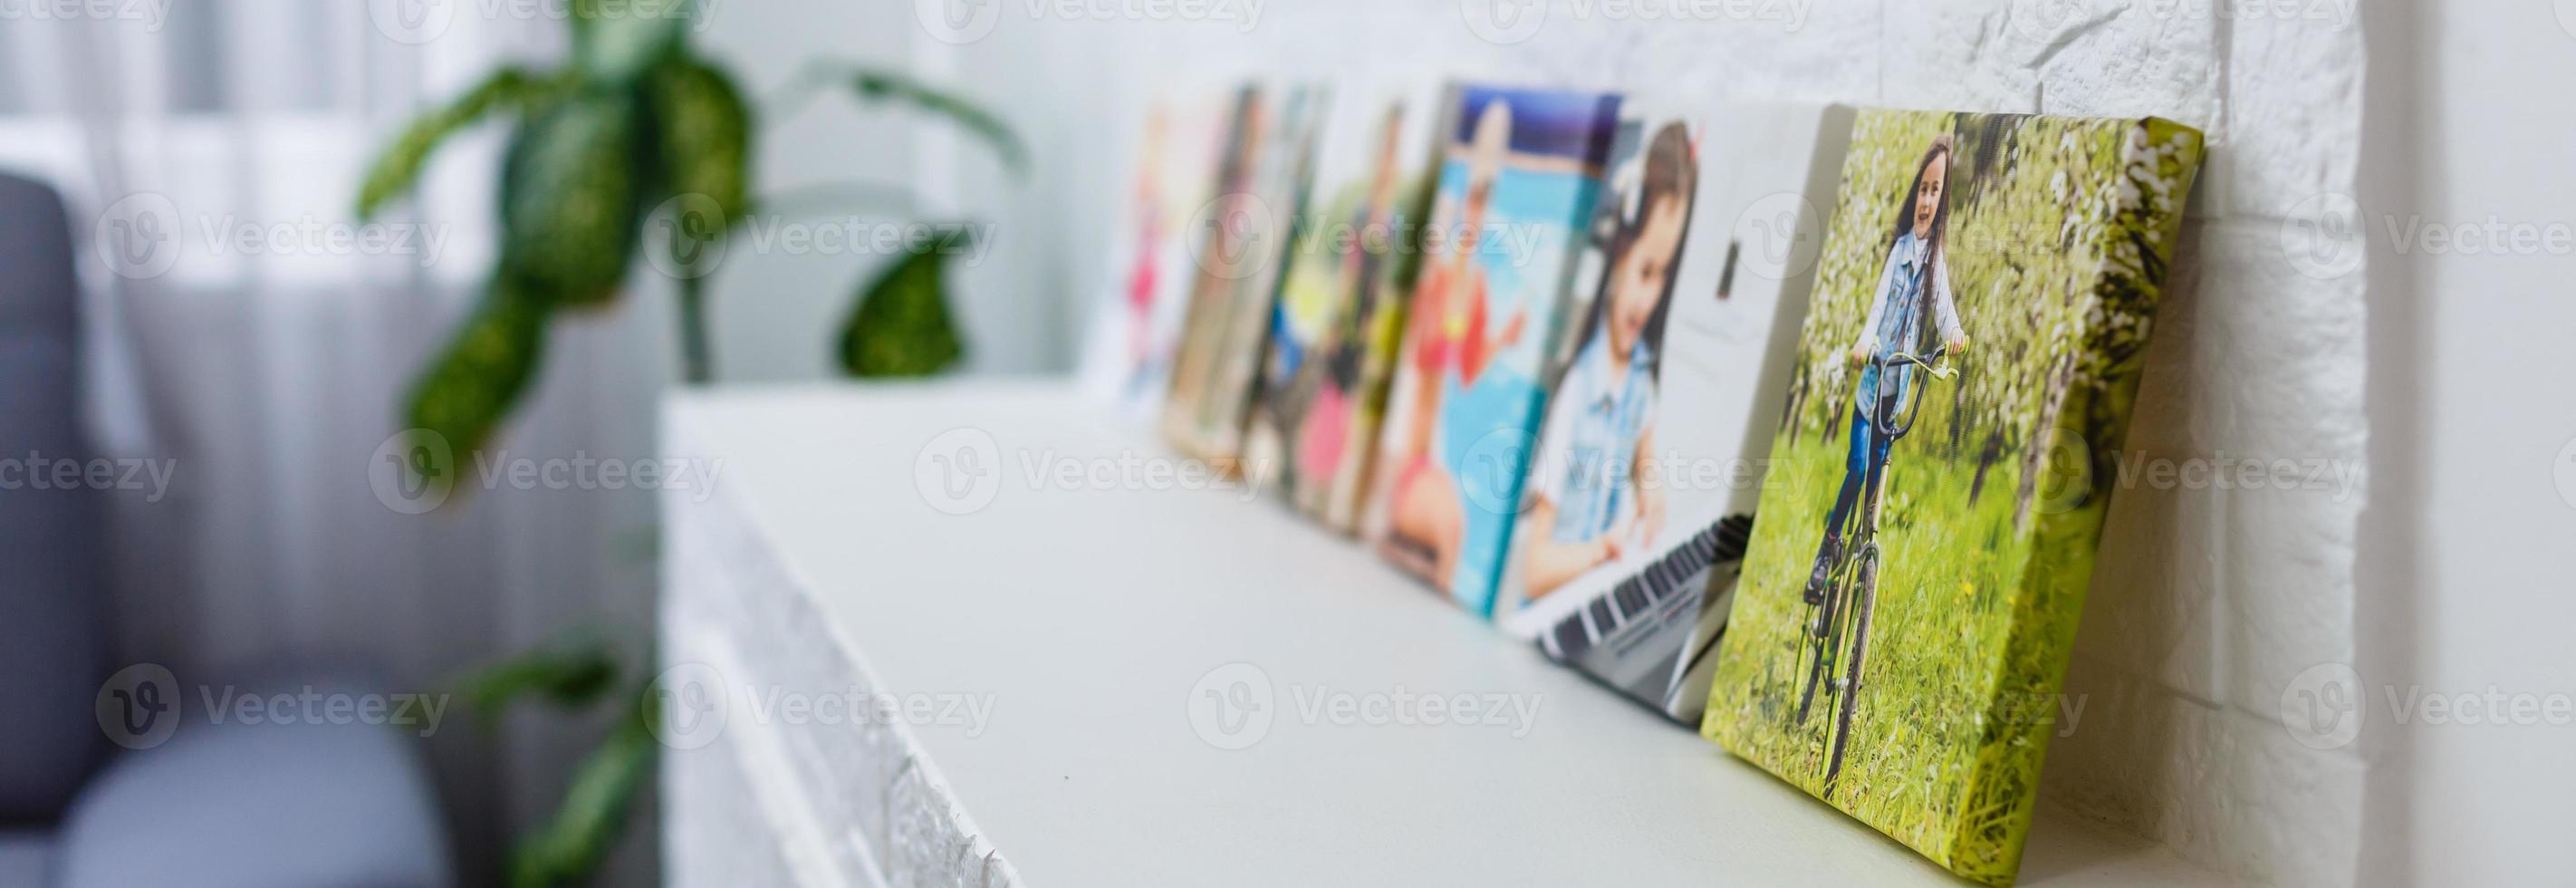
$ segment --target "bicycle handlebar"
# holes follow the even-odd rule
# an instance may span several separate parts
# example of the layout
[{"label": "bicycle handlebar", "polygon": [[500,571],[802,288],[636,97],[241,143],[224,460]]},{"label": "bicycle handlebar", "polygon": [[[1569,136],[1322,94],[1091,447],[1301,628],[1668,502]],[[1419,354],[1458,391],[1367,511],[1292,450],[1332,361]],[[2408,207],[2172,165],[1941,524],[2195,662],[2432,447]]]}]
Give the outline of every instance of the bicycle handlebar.
[{"label": "bicycle handlebar", "polygon": [[1942,368],[1934,366],[1948,355],[1948,346],[1937,346],[1926,357],[1905,353],[1892,354],[1881,360],[1882,366],[1891,370],[1899,365],[1909,363],[1919,366],[1928,371],[1938,374]]},{"label": "bicycle handlebar", "polygon": [[[1891,400],[1882,400],[1877,409],[1871,412],[1871,424],[1881,434],[1894,438],[1903,436],[1910,431],[1923,403],[1923,394],[1917,390],[1906,407],[1899,407]],[[1893,371],[1906,364],[1919,366],[1934,379],[1946,379],[1957,374],[1955,370],[1937,365],[1948,355],[1948,347],[1936,346],[1927,356],[1903,353],[1889,355],[1878,362],[1884,371]]]}]

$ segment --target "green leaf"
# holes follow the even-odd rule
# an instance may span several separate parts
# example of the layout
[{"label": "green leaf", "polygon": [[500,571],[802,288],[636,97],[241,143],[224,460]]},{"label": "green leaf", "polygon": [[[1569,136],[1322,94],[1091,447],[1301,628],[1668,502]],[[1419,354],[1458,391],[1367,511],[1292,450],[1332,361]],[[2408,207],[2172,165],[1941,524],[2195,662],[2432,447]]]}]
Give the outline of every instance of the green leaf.
[{"label": "green leaf", "polygon": [[575,66],[592,82],[620,86],[629,84],[680,50],[684,31],[697,12],[695,0],[574,0],[572,24]]},{"label": "green leaf", "polygon": [[536,74],[522,68],[512,67],[497,71],[480,84],[447,105],[416,118],[374,161],[361,185],[356,210],[361,220],[371,218],[389,201],[414,187],[431,154],[447,139],[498,110],[529,108],[554,99],[560,92],[562,77]]},{"label": "green leaf", "polygon": [[644,94],[658,133],[665,187],[671,195],[701,195],[723,209],[728,224],[749,212],[752,112],[733,79],[725,71],[694,58],[679,58],[656,68],[645,84]]},{"label": "green leaf", "polygon": [[854,66],[850,70],[848,82],[863,100],[903,103],[951,119],[954,123],[987,142],[1015,174],[1024,172],[1027,164],[1026,152],[1017,135],[999,116],[956,93],[934,87],[900,73]]},{"label": "green leaf", "polygon": [[492,284],[476,311],[437,360],[415,384],[409,400],[407,428],[426,429],[442,437],[452,447],[458,467],[471,461],[469,456],[482,448],[519,398],[541,362],[548,307],[504,280]]},{"label": "green leaf", "polygon": [[618,659],[607,644],[596,640],[535,650],[485,666],[462,683],[463,691],[479,722],[496,725],[510,703],[535,694],[560,708],[578,709],[596,702],[612,689],[620,672]]},{"label": "green leaf", "polygon": [[585,882],[595,873],[627,825],[635,797],[652,772],[660,747],[650,728],[657,715],[649,700],[639,693],[637,701],[612,732],[578,767],[553,818],[535,833],[522,840],[514,854],[512,884],[521,888],[544,888]]},{"label": "green leaf", "polygon": [[614,299],[631,262],[645,212],[643,121],[637,102],[630,91],[588,90],[554,106],[522,127],[505,158],[500,195],[503,228],[502,271],[537,297],[558,305],[595,305]]},{"label": "green leaf", "polygon": [[853,376],[873,378],[927,377],[952,367],[965,353],[948,310],[945,293],[945,269],[955,250],[935,248],[906,255],[884,272],[861,294],[857,305],[839,338],[838,356],[841,369]]}]

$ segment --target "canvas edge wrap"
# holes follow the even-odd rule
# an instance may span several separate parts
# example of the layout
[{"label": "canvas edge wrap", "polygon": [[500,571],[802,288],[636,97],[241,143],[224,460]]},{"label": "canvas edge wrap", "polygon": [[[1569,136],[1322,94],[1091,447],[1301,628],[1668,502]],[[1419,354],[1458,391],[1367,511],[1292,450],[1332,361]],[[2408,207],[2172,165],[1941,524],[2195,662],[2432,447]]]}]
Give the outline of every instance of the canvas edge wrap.
[{"label": "canvas edge wrap", "polygon": [[[2045,752],[2054,727],[2052,718],[2031,718],[2034,705],[2054,706],[2063,685],[2116,479],[2108,461],[2125,438],[2144,365],[2142,348],[2069,387],[2058,404],[2044,408],[2057,430],[2079,435],[2090,484],[2082,504],[2066,510],[2038,510],[2032,519],[2033,551],[2013,608],[2015,618],[1994,673],[1996,684],[1986,702],[1985,730],[1942,864],[1955,875],[1988,885],[2010,885],[2016,877],[2032,819]],[[2105,260],[2098,258],[2091,284],[2096,299],[2126,285],[2144,305],[2138,313],[2151,324],[2163,297],[2188,198],[2205,150],[2204,135],[2196,129],[2158,117],[2123,120],[2120,176],[2130,176],[2137,149],[2128,134],[2142,131],[2149,149],[2179,138],[2182,156],[2170,187],[2170,210],[2154,207],[2156,190],[2141,182],[2136,200],[2120,204],[2102,226],[2098,257],[2108,257],[2117,239],[2153,232],[2157,239],[2142,252],[2148,264],[2134,280],[2115,280]],[[2096,326],[2080,333],[2081,354],[2105,354],[2104,331]],[[2048,446],[2051,475],[2059,474],[2066,450]],[[2036,669],[2015,670],[2010,663],[2036,661]]]},{"label": "canvas edge wrap", "polygon": [[[1195,269],[1190,283],[1179,291],[1183,302],[1164,394],[1154,426],[1166,443],[1185,457],[1205,462],[1221,473],[1232,475],[1233,460],[1204,435],[1194,417],[1195,401],[1205,394],[1194,387],[1184,399],[1183,386],[1209,384],[1189,382],[1185,377],[1193,361],[1213,346],[1206,334],[1192,335],[1204,322],[1198,316],[1207,298],[1201,292],[1223,280],[1207,268],[1197,252],[1206,248],[1194,238],[1185,234],[1182,247],[1192,255]],[[1218,142],[1218,160],[1209,174],[1212,180],[1206,192],[1210,203],[1223,200],[1241,188],[1252,171],[1244,170],[1240,148],[1248,105],[1273,86],[1256,80],[1240,81],[1229,90],[1224,135]]]},{"label": "canvas edge wrap", "polygon": [[1411,265],[1389,275],[1382,309],[1365,332],[1369,341],[1364,353],[1362,378],[1372,381],[1358,409],[1369,418],[1370,432],[1351,445],[1362,451],[1357,468],[1347,476],[1336,475],[1328,485],[1313,485],[1310,480],[1289,495],[1292,505],[1318,523],[1344,536],[1360,537],[1366,498],[1376,485],[1380,436],[1385,430],[1386,415],[1410,317],[1412,296],[1423,268],[1422,243],[1437,196],[1442,166],[1448,147],[1442,128],[1457,114],[1463,89],[1457,80],[1444,80],[1436,91],[1433,105],[1426,110],[1431,116],[1430,139],[1417,160],[1421,165],[1403,200],[1407,220],[1419,220],[1405,245],[1415,258]]}]

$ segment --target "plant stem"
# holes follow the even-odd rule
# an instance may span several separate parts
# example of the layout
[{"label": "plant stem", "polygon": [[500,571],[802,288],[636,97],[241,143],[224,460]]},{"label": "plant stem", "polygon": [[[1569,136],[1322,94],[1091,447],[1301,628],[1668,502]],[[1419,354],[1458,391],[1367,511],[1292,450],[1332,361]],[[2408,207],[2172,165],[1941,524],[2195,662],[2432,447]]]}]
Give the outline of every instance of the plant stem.
[{"label": "plant stem", "polygon": [[705,281],[703,276],[684,276],[679,281],[679,317],[683,382],[692,386],[703,386],[713,381],[711,349],[707,329],[705,301]]}]

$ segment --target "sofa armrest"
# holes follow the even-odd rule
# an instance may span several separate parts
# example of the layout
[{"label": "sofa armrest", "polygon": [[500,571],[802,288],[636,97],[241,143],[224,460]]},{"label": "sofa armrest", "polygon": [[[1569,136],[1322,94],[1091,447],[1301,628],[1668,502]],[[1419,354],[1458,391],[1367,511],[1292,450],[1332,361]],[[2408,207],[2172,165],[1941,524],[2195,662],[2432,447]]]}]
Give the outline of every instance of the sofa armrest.
[{"label": "sofa armrest", "polygon": [[416,754],[417,739],[402,728],[360,724],[213,724],[200,713],[194,715],[161,747],[123,753],[82,790],[63,823],[56,865],[61,888],[180,886],[264,888],[444,888],[454,881],[445,832],[426,765]]}]

